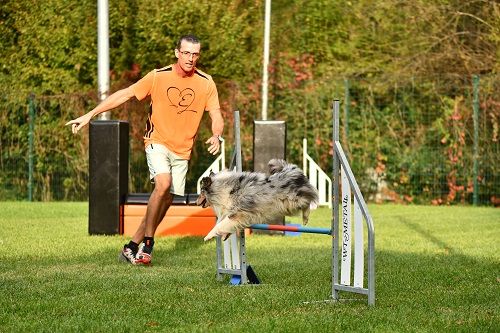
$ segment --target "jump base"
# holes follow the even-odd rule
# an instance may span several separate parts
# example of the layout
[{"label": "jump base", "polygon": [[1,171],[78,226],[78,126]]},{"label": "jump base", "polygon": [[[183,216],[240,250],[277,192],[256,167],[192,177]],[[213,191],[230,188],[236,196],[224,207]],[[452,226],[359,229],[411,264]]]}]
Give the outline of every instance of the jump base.
[{"label": "jump base", "polygon": [[[248,265],[246,270],[248,282],[250,284],[260,284],[260,281],[253,269],[250,265]],[[241,275],[233,275],[230,280],[230,284],[233,285],[242,285],[242,282]]]}]

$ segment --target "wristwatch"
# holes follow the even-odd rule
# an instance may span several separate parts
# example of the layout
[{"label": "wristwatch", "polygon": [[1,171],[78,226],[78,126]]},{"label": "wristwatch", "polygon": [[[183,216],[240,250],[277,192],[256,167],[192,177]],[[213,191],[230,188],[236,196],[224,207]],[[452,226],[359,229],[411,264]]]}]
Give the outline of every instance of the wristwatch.
[{"label": "wristwatch", "polygon": [[217,139],[221,142],[225,141],[224,140],[221,135],[212,135],[218,138]]}]

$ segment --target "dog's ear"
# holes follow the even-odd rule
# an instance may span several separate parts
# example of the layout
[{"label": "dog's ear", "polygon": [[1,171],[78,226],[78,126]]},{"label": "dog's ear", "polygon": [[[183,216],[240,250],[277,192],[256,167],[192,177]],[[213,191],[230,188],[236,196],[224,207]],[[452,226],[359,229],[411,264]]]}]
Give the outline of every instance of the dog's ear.
[{"label": "dog's ear", "polygon": [[283,170],[287,164],[288,163],[284,160],[282,159],[273,159],[268,162],[269,172],[269,174],[272,175]]},{"label": "dog's ear", "polygon": [[215,173],[212,171],[210,171],[209,177],[211,177],[215,176]]},{"label": "dog's ear", "polygon": [[203,179],[202,177],[201,183],[201,187],[205,190],[209,189],[212,183],[212,179],[209,177],[204,177]]}]

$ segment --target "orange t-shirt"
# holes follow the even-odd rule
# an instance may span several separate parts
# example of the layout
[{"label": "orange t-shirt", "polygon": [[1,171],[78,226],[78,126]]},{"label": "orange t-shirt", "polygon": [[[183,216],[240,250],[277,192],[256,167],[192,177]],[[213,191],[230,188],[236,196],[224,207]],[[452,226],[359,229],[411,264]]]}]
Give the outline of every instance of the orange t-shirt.
[{"label": "orange t-shirt", "polygon": [[153,142],[163,144],[171,151],[182,158],[189,159],[202,116],[204,111],[212,111],[220,108],[216,86],[211,76],[195,68],[193,76],[183,77],[176,73],[175,68],[171,65],[160,69],[155,69],[131,86],[137,99],[141,100],[150,94],[152,102],[152,107],[147,120],[144,138],[145,145]]}]

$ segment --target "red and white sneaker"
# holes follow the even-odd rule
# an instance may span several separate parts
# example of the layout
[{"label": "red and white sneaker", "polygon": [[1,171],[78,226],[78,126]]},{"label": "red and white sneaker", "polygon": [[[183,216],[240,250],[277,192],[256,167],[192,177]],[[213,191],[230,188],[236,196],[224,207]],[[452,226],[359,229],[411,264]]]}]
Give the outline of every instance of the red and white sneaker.
[{"label": "red and white sneaker", "polygon": [[135,264],[136,258],[136,253],[134,253],[132,249],[131,249],[125,245],[119,255],[118,260],[124,262],[130,263],[131,264]]},{"label": "red and white sneaker", "polygon": [[136,256],[135,259],[134,264],[137,265],[151,265],[151,254],[141,251],[139,251]]}]

